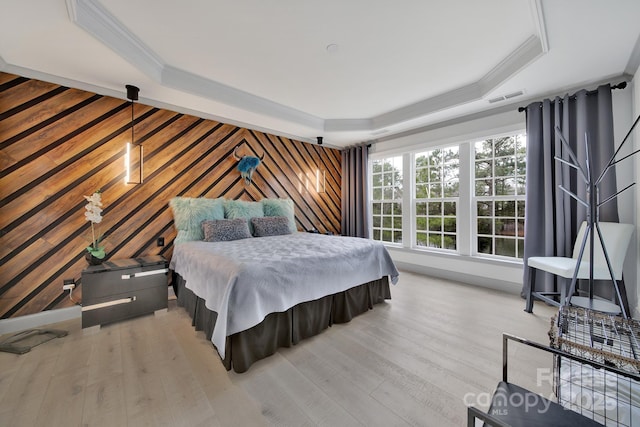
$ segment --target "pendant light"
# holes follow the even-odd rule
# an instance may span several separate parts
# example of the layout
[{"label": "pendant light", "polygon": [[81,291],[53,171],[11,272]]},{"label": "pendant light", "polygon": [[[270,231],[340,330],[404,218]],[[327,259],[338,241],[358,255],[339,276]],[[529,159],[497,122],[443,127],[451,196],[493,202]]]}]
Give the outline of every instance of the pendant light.
[{"label": "pendant light", "polygon": [[[142,144],[136,144],[134,134],[134,101],[138,100],[139,88],[132,85],[126,85],[127,97],[131,102],[131,141],[126,143],[124,160],[125,164],[125,177],[124,179],[126,184],[141,184],[143,181],[143,149]],[[132,166],[136,164],[136,159],[138,166],[138,179],[132,178],[131,170]]]}]

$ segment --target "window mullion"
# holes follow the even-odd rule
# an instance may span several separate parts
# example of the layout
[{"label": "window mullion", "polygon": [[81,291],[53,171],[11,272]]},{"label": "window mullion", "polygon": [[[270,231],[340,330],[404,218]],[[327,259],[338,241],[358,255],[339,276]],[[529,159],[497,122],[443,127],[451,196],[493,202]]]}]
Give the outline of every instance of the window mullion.
[{"label": "window mullion", "polygon": [[475,238],[475,231],[472,225],[474,216],[472,206],[472,184],[473,176],[471,172],[474,166],[471,154],[471,143],[467,142],[459,144],[459,206],[457,210],[458,218],[457,226],[458,228],[458,250],[461,255],[472,255],[472,243]]},{"label": "window mullion", "polygon": [[414,197],[415,167],[413,164],[413,155],[410,153],[403,153],[403,170],[406,171],[403,175],[403,194],[402,205],[403,219],[402,217],[403,239],[402,241],[403,247],[410,248],[416,244],[415,229],[415,213],[413,208],[414,204]]}]

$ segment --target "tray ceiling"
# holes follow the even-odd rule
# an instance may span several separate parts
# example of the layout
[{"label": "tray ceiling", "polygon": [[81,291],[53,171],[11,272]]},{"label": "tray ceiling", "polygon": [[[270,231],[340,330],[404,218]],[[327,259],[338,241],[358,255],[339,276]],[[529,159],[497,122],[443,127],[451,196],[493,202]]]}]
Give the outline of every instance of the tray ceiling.
[{"label": "tray ceiling", "polygon": [[396,2],[374,1],[220,1],[179,2],[144,0],[75,0],[43,2],[35,0],[13,0],[4,3],[0,29],[0,69],[123,98],[125,83],[140,87],[140,102],[313,142],[316,136],[323,136],[327,144],[339,147],[404,132],[493,108],[498,108],[610,78],[628,79],[640,61],[640,28],[635,17],[640,16],[640,1],[620,0],[614,8],[602,1],[501,0],[417,1]]}]

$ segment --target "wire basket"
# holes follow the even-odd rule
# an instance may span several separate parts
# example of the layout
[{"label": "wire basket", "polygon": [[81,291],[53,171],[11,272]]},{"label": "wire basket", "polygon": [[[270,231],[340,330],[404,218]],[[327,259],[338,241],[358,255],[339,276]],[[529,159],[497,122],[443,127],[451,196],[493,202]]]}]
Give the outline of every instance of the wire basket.
[{"label": "wire basket", "polygon": [[640,426],[640,348],[638,340],[640,333],[640,322],[633,320],[575,307],[565,306],[552,318],[550,333],[551,346],[580,357],[585,360],[598,362],[616,368],[629,374],[623,375],[598,369],[586,364],[560,357],[556,358],[554,367],[555,391],[559,404],[607,426],[623,426],[627,427]]}]

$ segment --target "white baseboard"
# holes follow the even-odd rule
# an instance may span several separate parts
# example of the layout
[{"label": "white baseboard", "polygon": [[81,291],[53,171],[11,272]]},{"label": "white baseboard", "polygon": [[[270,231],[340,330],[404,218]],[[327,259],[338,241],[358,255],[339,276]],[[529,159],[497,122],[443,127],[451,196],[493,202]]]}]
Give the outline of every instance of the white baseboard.
[{"label": "white baseboard", "polygon": [[79,306],[53,310],[49,310],[34,314],[22,316],[14,318],[4,319],[0,320],[0,335],[36,328],[47,325],[81,317],[81,307]]},{"label": "white baseboard", "polygon": [[522,284],[487,278],[475,275],[447,270],[421,266],[416,264],[399,261],[394,261],[398,269],[405,270],[411,272],[448,280],[484,287],[516,295],[520,295]]}]

